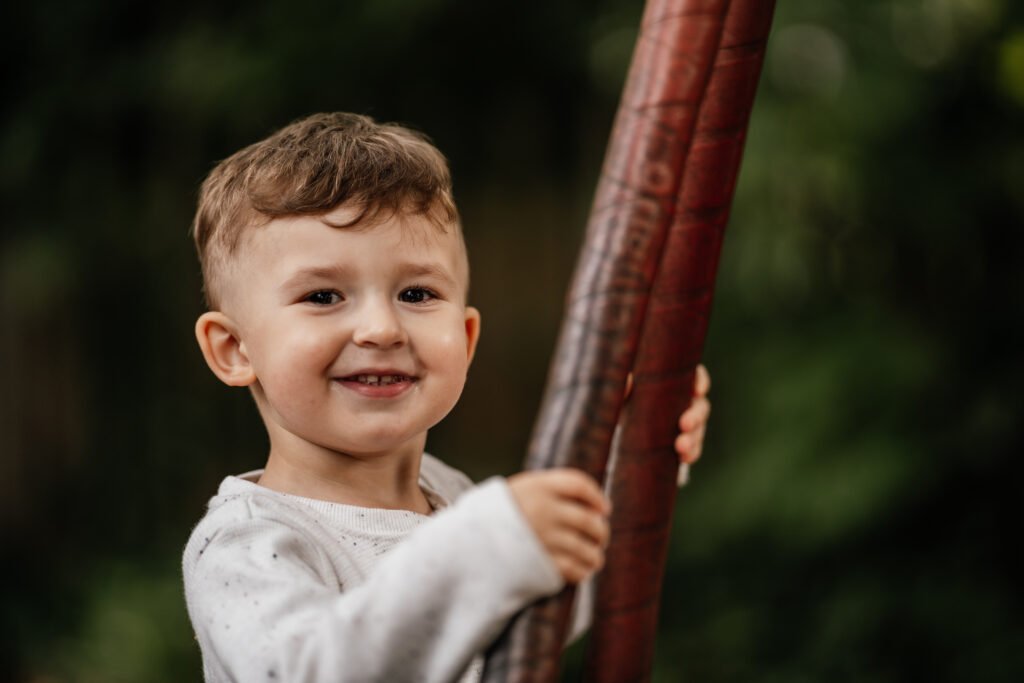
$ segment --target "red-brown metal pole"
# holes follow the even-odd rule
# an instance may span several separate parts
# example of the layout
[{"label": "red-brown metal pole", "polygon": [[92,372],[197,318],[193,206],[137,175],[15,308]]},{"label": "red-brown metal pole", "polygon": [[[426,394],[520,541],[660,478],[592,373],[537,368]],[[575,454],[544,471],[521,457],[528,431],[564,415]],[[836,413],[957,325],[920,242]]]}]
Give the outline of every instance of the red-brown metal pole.
[{"label": "red-brown metal pole", "polygon": [[614,454],[610,490],[613,503],[612,534],[605,568],[598,579],[594,617],[586,664],[586,680],[601,683],[650,680],[658,609],[675,496],[678,461],[673,445],[678,429],[676,420],[689,403],[695,368],[700,359],[707,330],[717,266],[774,8],[774,0],[731,0],[714,68],[703,99],[671,227],[647,310],[635,365],[633,389],[622,416]]},{"label": "red-brown metal pole", "polygon": [[[568,299],[567,310],[527,460],[528,469],[566,465],[581,468],[600,481],[604,479],[611,442],[622,405],[626,377],[633,368],[642,320],[672,217],[701,99],[720,39],[727,0],[650,0],[645,10],[639,38],[595,198],[582,251]],[[568,589],[559,596],[539,603],[517,618],[488,655],[484,681],[553,681],[557,677],[573,595]]]}]

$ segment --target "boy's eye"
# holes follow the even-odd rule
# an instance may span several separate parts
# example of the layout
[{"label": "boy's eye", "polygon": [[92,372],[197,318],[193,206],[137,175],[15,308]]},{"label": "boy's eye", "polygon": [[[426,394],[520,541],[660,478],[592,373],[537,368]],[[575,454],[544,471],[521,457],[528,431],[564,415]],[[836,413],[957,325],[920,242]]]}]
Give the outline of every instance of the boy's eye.
[{"label": "boy's eye", "polygon": [[310,293],[305,300],[313,304],[323,306],[331,305],[341,301],[341,296],[336,292],[328,290],[323,290]]},{"label": "boy's eye", "polygon": [[435,293],[423,287],[412,287],[402,291],[399,295],[400,301],[407,303],[423,303],[432,299],[436,298]]}]

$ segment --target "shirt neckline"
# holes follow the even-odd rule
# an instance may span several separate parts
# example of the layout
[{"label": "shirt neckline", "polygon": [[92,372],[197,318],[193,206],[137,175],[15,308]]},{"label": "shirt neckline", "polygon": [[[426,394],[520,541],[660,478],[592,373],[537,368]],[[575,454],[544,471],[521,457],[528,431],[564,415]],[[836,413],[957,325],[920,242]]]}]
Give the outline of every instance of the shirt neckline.
[{"label": "shirt neckline", "polygon": [[[355,515],[364,517],[370,514],[375,516],[389,513],[426,519],[431,516],[410,510],[399,508],[380,508],[341,503],[296,495],[271,489],[257,483],[265,470],[261,468],[236,475],[229,476],[225,478],[218,493],[222,495],[236,493],[234,489],[239,488],[289,500],[325,512],[346,513],[345,517]],[[434,514],[452,503],[440,493],[432,488],[421,474],[418,483]]]}]

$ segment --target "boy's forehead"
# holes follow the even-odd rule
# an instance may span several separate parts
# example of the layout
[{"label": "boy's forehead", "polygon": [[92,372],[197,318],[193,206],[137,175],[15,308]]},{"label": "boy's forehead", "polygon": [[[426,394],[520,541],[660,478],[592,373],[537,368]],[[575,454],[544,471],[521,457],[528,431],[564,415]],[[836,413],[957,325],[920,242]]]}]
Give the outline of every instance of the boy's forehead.
[{"label": "boy's forehead", "polygon": [[403,210],[390,211],[384,210],[367,216],[361,207],[345,204],[319,217],[320,221],[333,229],[363,232],[388,231],[393,233],[396,245],[410,245],[415,248],[438,246],[451,250],[454,260],[458,281],[468,287],[468,257],[460,225],[455,221],[439,224],[426,214]]},{"label": "boy's forehead", "polygon": [[[440,247],[450,255],[455,282],[468,290],[469,269],[468,258],[460,226],[455,222],[440,226],[425,215],[408,212],[383,212],[366,218],[358,207],[342,206],[320,216],[291,216],[274,219],[264,224],[251,225],[242,234],[230,268],[236,276],[251,277],[253,273],[245,273],[247,262],[262,269],[278,265],[290,268],[305,267],[310,260],[322,263],[330,260],[331,254],[322,250],[318,241],[309,238],[311,234],[322,237],[332,232],[386,235],[386,249],[360,240],[349,240],[348,249],[377,249],[377,255],[385,259],[406,260],[409,252],[427,254],[432,247]],[[328,228],[330,232],[316,230],[317,225]],[[298,250],[292,249],[302,243],[308,248]],[[262,263],[252,263],[254,258]]]}]

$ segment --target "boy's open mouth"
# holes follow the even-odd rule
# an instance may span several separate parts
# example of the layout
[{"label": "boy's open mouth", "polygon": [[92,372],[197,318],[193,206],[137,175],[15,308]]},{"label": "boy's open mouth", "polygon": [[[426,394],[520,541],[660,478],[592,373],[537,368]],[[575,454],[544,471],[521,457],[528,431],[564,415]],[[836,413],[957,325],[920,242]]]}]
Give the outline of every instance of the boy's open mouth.
[{"label": "boy's open mouth", "polygon": [[411,382],[415,381],[414,377],[403,375],[394,374],[388,375],[364,374],[358,374],[341,378],[344,382],[354,382],[371,386],[385,386],[398,383]]},{"label": "boy's open mouth", "polygon": [[349,391],[364,397],[374,399],[385,399],[396,398],[403,395],[410,390],[419,380],[418,376],[404,374],[405,367],[363,367],[348,375],[336,377],[334,381]]}]

